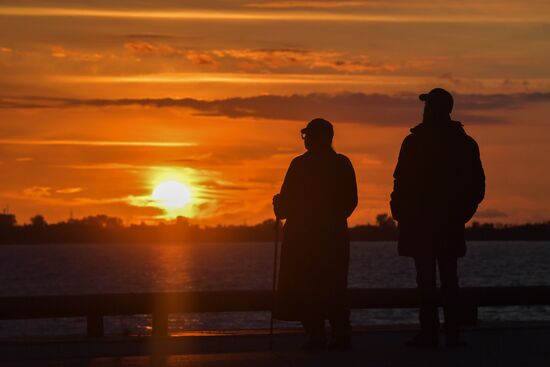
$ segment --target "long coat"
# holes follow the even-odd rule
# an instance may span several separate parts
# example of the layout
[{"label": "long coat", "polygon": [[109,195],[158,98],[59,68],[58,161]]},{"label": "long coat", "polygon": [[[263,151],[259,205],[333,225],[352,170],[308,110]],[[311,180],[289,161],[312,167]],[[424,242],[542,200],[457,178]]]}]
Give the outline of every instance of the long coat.
[{"label": "long coat", "polygon": [[280,192],[279,205],[275,209],[279,218],[286,218],[283,233],[276,301],[274,317],[284,320],[305,320],[309,318],[326,318],[334,311],[340,310],[347,305],[346,296],[349,255],[349,237],[347,220],[357,205],[357,188],[354,170],[348,158],[331,150],[320,152],[308,152],[292,160]]},{"label": "long coat", "polygon": [[411,134],[406,137],[402,145],[394,175],[394,189],[391,195],[391,208],[393,218],[398,221],[399,227],[398,251],[401,256],[422,257],[444,256],[463,257],[466,252],[464,233],[465,224],[474,214],[485,193],[485,176],[481,162],[479,149],[475,140],[466,134],[461,123],[453,121],[436,124],[423,123],[410,130]]}]

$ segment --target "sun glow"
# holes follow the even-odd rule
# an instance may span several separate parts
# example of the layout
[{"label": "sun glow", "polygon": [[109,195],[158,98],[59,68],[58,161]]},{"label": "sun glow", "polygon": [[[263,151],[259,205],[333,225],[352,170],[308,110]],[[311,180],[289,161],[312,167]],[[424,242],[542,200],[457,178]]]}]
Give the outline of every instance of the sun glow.
[{"label": "sun glow", "polygon": [[156,185],[151,195],[152,198],[159,206],[168,210],[173,209],[180,209],[192,201],[191,191],[188,186],[180,182],[171,180],[172,181],[164,181]]}]

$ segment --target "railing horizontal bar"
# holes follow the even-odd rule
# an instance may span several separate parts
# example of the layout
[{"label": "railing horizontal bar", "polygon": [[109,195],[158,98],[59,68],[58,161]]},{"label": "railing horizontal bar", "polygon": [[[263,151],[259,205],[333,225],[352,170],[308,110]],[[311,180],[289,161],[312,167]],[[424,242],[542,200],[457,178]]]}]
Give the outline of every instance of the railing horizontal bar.
[{"label": "railing horizontal bar", "polygon": [[[204,291],[160,293],[113,294],[12,297],[0,297],[0,319],[18,319],[72,317],[95,315],[118,315],[220,312],[235,312],[266,311],[271,309],[271,292],[267,290],[227,290],[225,291]],[[527,287],[474,287],[461,289],[462,299],[472,305],[481,306],[544,305],[550,305],[550,286],[529,286]],[[354,309],[387,308],[414,308],[419,306],[417,291],[412,288],[385,288],[381,289],[349,289],[348,296],[350,307]]]}]

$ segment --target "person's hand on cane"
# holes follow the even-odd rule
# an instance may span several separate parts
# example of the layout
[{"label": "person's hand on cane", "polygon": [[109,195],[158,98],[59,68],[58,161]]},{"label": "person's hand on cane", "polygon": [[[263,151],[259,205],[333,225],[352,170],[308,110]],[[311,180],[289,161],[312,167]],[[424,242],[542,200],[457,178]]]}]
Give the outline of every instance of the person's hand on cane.
[{"label": "person's hand on cane", "polygon": [[274,212],[276,216],[277,219],[281,219],[285,217],[282,214],[282,207],[281,196],[280,194],[276,194],[275,196],[274,194],[272,201]]}]

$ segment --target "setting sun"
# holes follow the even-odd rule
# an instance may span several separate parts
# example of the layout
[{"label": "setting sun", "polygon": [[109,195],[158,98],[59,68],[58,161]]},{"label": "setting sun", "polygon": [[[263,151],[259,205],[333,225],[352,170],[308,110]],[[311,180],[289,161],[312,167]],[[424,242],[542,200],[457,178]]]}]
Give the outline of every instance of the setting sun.
[{"label": "setting sun", "polygon": [[178,209],[183,207],[191,201],[191,193],[189,188],[185,184],[175,181],[165,181],[158,184],[154,189],[151,196],[161,207],[168,209]]}]

